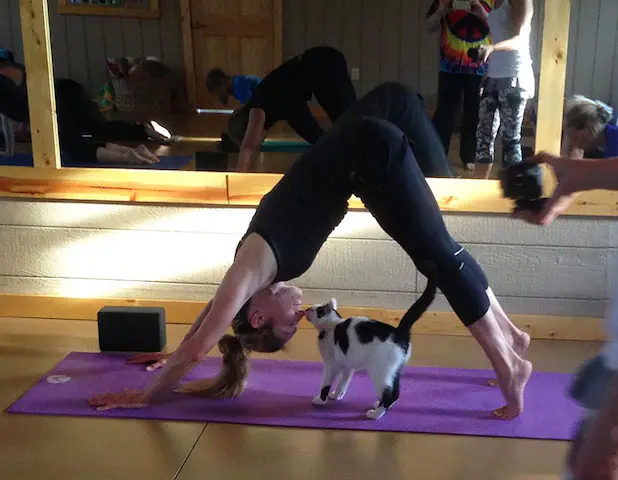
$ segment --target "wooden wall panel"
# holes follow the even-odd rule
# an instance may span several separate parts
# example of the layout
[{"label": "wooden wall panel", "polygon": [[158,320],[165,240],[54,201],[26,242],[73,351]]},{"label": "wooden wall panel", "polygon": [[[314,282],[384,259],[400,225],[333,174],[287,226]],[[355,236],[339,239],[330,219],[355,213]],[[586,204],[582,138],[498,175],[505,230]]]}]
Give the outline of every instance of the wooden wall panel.
[{"label": "wooden wall panel", "polygon": [[[86,17],[80,16],[70,15],[66,17],[66,36],[68,57],[69,77],[92,89],[94,82],[93,78],[93,84],[90,83],[89,66],[87,47],[85,35],[84,22]],[[104,64],[105,58],[99,60]],[[101,84],[104,79],[100,79]],[[52,52],[54,47],[52,43]]]},{"label": "wooden wall panel", "polygon": [[[616,37],[618,29],[618,1],[612,0],[602,0],[599,11],[598,20],[598,27],[595,44],[596,48],[591,90],[591,95],[596,98],[605,99],[611,98],[612,90],[612,76],[614,68],[614,56],[616,49]],[[616,97],[612,100],[618,100]]]},{"label": "wooden wall panel", "polygon": [[420,38],[418,33],[420,28],[424,28],[423,21],[418,8],[415,2],[406,2],[401,2],[400,32],[399,63],[399,72],[398,77],[401,81],[410,85],[414,88],[418,88],[419,84],[420,62]]},{"label": "wooden wall panel", "polygon": [[[193,207],[21,201],[4,201],[0,202],[0,239],[5,247],[0,253],[0,293],[35,294],[99,298],[104,297],[166,299],[200,301],[210,298],[232,259],[236,243],[245,231],[254,209],[197,208]],[[478,259],[507,311],[512,314],[555,315],[570,317],[602,317],[607,298],[616,282],[615,264],[618,253],[618,228],[612,220],[568,218],[559,221],[549,230],[522,225],[505,216],[446,214],[445,219],[450,232]],[[305,291],[307,302],[314,303],[335,296],[342,305],[406,310],[424,287],[425,281],[399,246],[389,238],[368,212],[350,212],[327,241],[311,269],[294,282]],[[451,311],[441,294],[429,310]]]},{"label": "wooden wall panel", "polygon": [[[362,23],[362,2],[359,0],[344,0],[344,9],[345,13],[343,21],[343,52],[346,56],[348,64],[350,69],[355,68],[360,68],[362,61],[362,32],[360,26]],[[353,83],[356,89],[358,95],[362,94],[361,81],[353,79]],[[285,4],[286,6],[289,2],[288,0]]]},{"label": "wooden wall panel", "polygon": [[[403,81],[419,89],[426,96],[436,95],[437,87],[438,55],[438,35],[426,33],[424,19],[431,0],[284,0],[283,57],[288,58],[315,44],[330,44],[342,49],[348,60],[349,68],[360,68],[360,81],[354,83],[360,95],[379,82],[392,79]],[[176,73],[178,86],[184,91],[183,62],[179,6],[177,1],[161,1],[161,18],[156,20],[69,16],[56,14],[57,0],[49,0],[54,68],[56,76],[70,76],[79,81],[85,81],[90,92],[95,96],[103,84],[106,58],[127,55],[159,56]],[[572,5],[566,94],[581,93],[618,105],[618,3],[614,0],[572,0]],[[20,0],[5,0],[0,7],[0,48],[11,48],[19,60],[24,59],[18,8]],[[541,43],[541,20],[543,13],[544,0],[535,0],[535,13],[531,43],[535,71],[538,73]]]},{"label": "wooden wall panel", "polygon": [[11,12],[12,6],[11,2],[6,1],[0,2],[0,48],[12,48],[13,40],[12,33],[13,35]]},{"label": "wooden wall panel", "polygon": [[381,14],[380,33],[380,81],[382,82],[394,79],[399,78],[399,65],[400,57],[399,53],[401,32],[401,0],[385,0]]}]

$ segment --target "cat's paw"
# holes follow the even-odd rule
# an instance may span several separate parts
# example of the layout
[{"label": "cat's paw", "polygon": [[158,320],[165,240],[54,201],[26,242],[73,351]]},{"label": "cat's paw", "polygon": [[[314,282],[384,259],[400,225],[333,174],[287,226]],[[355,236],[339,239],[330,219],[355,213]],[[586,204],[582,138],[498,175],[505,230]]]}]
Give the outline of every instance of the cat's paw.
[{"label": "cat's paw", "polygon": [[313,405],[320,406],[324,405],[326,402],[326,400],[323,400],[320,395],[317,395],[317,396],[313,398],[312,403]]},{"label": "cat's paw", "polygon": [[344,390],[343,392],[335,391],[336,392],[331,392],[328,397],[330,399],[336,401],[338,401],[344,398],[346,394],[346,393]]},{"label": "cat's paw", "polygon": [[371,409],[366,412],[366,417],[369,419],[376,420],[380,418],[385,414],[387,410],[383,407],[379,406],[377,408]]},{"label": "cat's paw", "polygon": [[381,404],[381,400],[378,400],[374,403],[373,408],[373,409],[377,409]]}]

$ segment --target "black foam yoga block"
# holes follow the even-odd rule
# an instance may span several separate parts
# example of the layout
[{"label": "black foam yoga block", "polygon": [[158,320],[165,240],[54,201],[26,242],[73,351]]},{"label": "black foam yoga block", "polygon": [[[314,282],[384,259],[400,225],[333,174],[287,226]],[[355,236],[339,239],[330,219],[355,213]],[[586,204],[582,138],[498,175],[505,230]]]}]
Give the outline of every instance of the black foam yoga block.
[{"label": "black foam yoga block", "polygon": [[98,325],[99,345],[100,351],[117,352],[159,352],[166,346],[165,308],[149,307],[104,307],[98,313]]}]

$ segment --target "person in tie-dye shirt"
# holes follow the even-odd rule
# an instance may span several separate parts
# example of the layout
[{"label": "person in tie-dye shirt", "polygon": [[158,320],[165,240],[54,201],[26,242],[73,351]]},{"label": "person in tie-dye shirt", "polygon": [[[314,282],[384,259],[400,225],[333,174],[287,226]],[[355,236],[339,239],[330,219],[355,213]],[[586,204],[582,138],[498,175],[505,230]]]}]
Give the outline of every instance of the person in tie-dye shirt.
[{"label": "person in tie-dye shirt", "polygon": [[460,9],[460,5],[467,2],[454,2],[450,0],[434,0],[426,15],[428,30],[433,31],[440,29],[440,66],[438,86],[438,105],[432,120],[447,153],[450,147],[450,142],[460,104],[463,96],[463,113],[460,146],[460,157],[465,168],[473,168],[476,148],[476,131],[478,120],[479,92],[482,79],[486,72],[487,64],[472,59],[468,54],[469,49],[490,43],[489,29],[487,23],[488,12],[492,11],[494,0],[469,0],[467,10]]}]

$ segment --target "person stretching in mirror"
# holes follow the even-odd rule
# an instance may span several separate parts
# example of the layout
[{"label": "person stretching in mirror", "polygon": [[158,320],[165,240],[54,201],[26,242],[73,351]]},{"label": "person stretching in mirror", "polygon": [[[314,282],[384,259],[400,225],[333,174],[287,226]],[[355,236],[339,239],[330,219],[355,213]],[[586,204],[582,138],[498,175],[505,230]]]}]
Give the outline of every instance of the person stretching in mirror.
[{"label": "person stretching in mirror", "polygon": [[[144,124],[125,121],[107,121],[81,84],[71,79],[61,78],[54,81],[59,143],[62,152],[73,163],[85,163],[154,164],[160,161],[144,144],[134,148],[112,143],[108,140],[143,141],[151,139],[170,141],[173,136],[155,121]],[[15,61],[12,51],[0,50],[0,113],[16,122],[29,123],[29,110],[25,67]],[[86,139],[84,134],[91,135],[92,139]]]},{"label": "person stretching in mirror", "polygon": [[[145,390],[103,394],[90,399],[90,404],[101,409],[143,407],[156,400],[160,393],[170,390],[218,344],[224,355],[224,365],[234,355],[239,363],[246,363],[248,351],[273,352],[280,350],[293,337],[304,314],[301,290],[285,283],[302,275],[309,269],[326,240],[347,213],[350,196],[357,195],[380,225],[407,253],[422,274],[424,264],[433,263],[438,267],[439,287],[458,317],[481,346],[497,374],[497,381],[506,403],[493,412],[497,418],[512,419],[520,415],[524,407],[524,390],[532,371],[532,364],[523,358],[531,338],[511,322],[496,298],[481,267],[467,251],[451,237],[443,220],[441,211],[421,169],[407,136],[397,124],[380,118],[360,115],[342,118],[312,147],[295,161],[291,168],[261,201],[237,249],[233,263],[225,275],[213,298],[199,316],[177,350],[168,358],[163,354],[148,355],[135,361],[158,361],[157,366],[164,365],[160,373]],[[238,395],[241,377],[220,375],[217,379],[220,385],[210,386],[221,398]],[[409,129],[414,121],[424,122],[422,115],[410,115]],[[434,133],[435,148],[443,150],[438,136]],[[390,89],[380,88],[381,95],[387,95]],[[225,335],[230,325],[235,333]],[[190,383],[183,388],[194,391]]]},{"label": "person stretching in mirror", "polygon": [[313,95],[325,111],[331,122],[335,122],[343,112],[353,104],[357,98],[355,90],[349,75],[346,59],[339,50],[326,46],[312,47],[303,53],[288,60],[264,77],[260,83],[253,88],[251,97],[247,103],[235,110],[228,121],[227,136],[235,146],[240,149],[239,171],[247,171],[270,129],[279,121],[286,121],[295,132],[308,143],[314,144],[325,133],[310,110],[308,103]]}]

